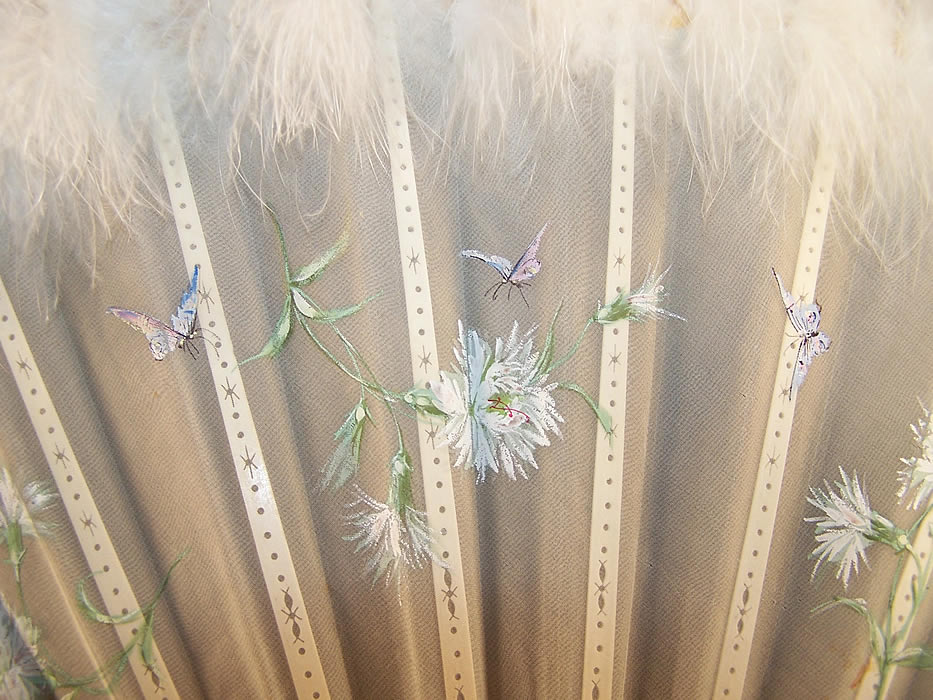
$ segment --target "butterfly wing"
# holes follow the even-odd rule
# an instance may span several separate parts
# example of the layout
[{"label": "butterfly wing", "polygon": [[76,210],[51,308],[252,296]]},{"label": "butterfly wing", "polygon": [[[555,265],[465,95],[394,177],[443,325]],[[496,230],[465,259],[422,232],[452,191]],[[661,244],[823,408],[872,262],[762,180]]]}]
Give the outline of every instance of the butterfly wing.
[{"label": "butterfly wing", "polygon": [[461,251],[461,256],[479,260],[493,267],[500,275],[504,281],[508,280],[512,269],[511,262],[506,259],[499,256],[488,256],[480,251],[471,249]]},{"label": "butterfly wing", "polygon": [[182,296],[175,313],[171,318],[172,328],[183,337],[190,337],[195,327],[197,314],[197,290],[199,271],[199,265],[195,265],[189,287]]},{"label": "butterfly wing", "polygon": [[180,341],[184,339],[182,335],[159,320],[147,314],[117,307],[108,307],[107,312],[124,321],[145,335],[149,343],[151,353],[156,360],[162,360],[170,352],[176,349]]},{"label": "butterfly wing", "polygon": [[537,254],[543,234],[547,228],[547,222],[538,233],[524,253],[519,259],[508,275],[506,279],[514,283],[518,283],[526,281],[530,279],[541,270],[541,263],[537,258]]},{"label": "butterfly wing", "polygon": [[[781,278],[772,266],[772,272],[778,284],[787,316],[797,334],[803,336],[808,332],[804,320],[805,315],[797,302],[784,286]],[[810,307],[816,305],[806,305]],[[817,314],[817,324],[818,322],[818,312]]]},{"label": "butterfly wing", "polygon": [[816,336],[810,336],[802,339],[798,348],[797,356],[791,383],[792,390],[799,389],[803,382],[814,359],[828,350],[831,342],[830,339],[824,332],[820,331]]}]

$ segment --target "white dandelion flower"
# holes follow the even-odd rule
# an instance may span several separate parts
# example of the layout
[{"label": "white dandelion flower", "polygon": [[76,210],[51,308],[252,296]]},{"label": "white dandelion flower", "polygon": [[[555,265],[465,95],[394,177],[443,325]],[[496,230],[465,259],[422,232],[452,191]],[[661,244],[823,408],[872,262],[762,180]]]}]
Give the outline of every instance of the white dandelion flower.
[{"label": "white dandelion flower", "polygon": [[358,499],[347,506],[357,510],[346,519],[355,530],[353,534],[345,536],[344,540],[356,542],[356,552],[365,551],[369,557],[365,567],[373,576],[373,582],[384,577],[386,584],[394,578],[399,584],[403,567],[420,568],[432,561],[444,566],[433,550],[435,544],[433,534],[427,525],[425,513],[412,507],[411,476],[412,469],[409,455],[401,449],[390,462],[391,478],[388,498],[385,503],[379,502],[357,487]]},{"label": "white dandelion flower", "polygon": [[59,497],[47,484],[36,482],[29,483],[23,489],[21,495],[16,489],[9,471],[5,468],[0,468],[0,532],[6,533],[11,524],[18,523],[23,536],[36,536],[49,534],[54,530],[55,525],[42,519],[42,513],[51,507]]},{"label": "white dandelion flower", "polygon": [[0,606],[0,697],[27,700],[44,694],[40,691],[50,692],[49,684],[37,660],[38,633],[29,617],[14,616],[7,610],[5,599]]},{"label": "white dandelion flower", "polygon": [[627,294],[623,291],[611,302],[599,308],[595,316],[596,321],[605,325],[621,320],[642,321],[650,319],[656,320],[664,316],[684,320],[684,318],[672,312],[663,309],[660,305],[666,293],[661,281],[670,268],[656,276],[650,267],[641,286]]},{"label": "white dandelion flower", "polygon": [[440,381],[430,383],[437,408],[445,414],[446,420],[442,433],[444,440],[457,454],[455,466],[469,465],[477,471],[477,481],[484,481],[488,471],[503,472],[514,481],[519,474],[527,479],[526,467],[538,468],[534,453],[536,448],[550,445],[549,433],[559,435],[558,423],[564,420],[557,411],[552,393],[558,384],[546,384],[547,375],[539,375],[536,365],[538,355],[532,351],[532,330],[521,336],[516,322],[507,341],[497,338],[494,351],[473,329],[466,334],[461,321],[459,325],[460,348],[454,350],[457,363],[454,372],[442,371]]},{"label": "white dandelion flower", "polygon": [[914,510],[925,506],[933,493],[933,430],[930,423],[930,411],[921,406],[923,415],[916,424],[911,426],[914,436],[914,440],[920,450],[920,456],[900,459],[906,467],[898,471],[898,479],[901,485],[898,495],[902,503],[910,491],[914,490],[913,496],[908,506]]},{"label": "white dandelion flower", "polygon": [[806,500],[823,511],[822,515],[804,519],[808,522],[816,522],[815,538],[819,544],[809,556],[817,559],[813,572],[813,576],[825,561],[839,564],[836,578],[842,578],[846,588],[852,569],[857,575],[859,557],[867,564],[865,551],[873,541],[889,544],[897,551],[901,551],[908,544],[905,534],[890,521],[872,510],[856,476],[850,479],[840,466],[841,482],[835,482],[838,492],[834,493],[825,480],[826,492],[811,488],[812,497]]}]

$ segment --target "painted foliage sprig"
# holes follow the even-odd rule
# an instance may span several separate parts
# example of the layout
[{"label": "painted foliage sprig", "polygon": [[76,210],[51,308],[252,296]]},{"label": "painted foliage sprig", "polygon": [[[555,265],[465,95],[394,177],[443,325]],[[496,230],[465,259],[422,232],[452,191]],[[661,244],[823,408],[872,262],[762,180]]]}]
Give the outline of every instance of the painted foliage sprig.
[{"label": "painted foliage sprig", "polygon": [[[356,551],[366,555],[366,567],[375,580],[400,581],[401,570],[433,562],[444,565],[434,553],[434,539],[424,512],[415,507],[411,483],[414,467],[399,426],[397,410],[444,422],[441,437],[458,455],[456,465],[476,469],[478,481],[484,480],[488,472],[502,472],[512,479],[527,475],[526,468],[537,468],[534,453],[537,447],[549,445],[562,420],[552,395],[557,388],[579,394],[593,411],[609,437],[613,431],[607,412],[577,383],[550,381],[551,374],[574,356],[592,324],[608,325],[621,320],[644,320],[677,315],[660,309],[664,288],[650,271],[641,287],[598,307],[566,354],[556,357],[556,327],[561,308],[555,313],[540,351],[533,350],[534,330],[520,335],[517,322],[507,340],[497,339],[492,347],[475,331],[465,331],[461,322],[454,372],[441,372],[441,377],[426,388],[414,387],[401,393],[388,389],[380,382],[358,350],[341,331],[337,322],[362,310],[376,295],[341,309],[327,310],[312,298],[307,285],[321,277],[347,247],[349,235],[346,227],[334,244],[316,260],[292,273],[283,232],[275,213],[262,202],[264,213],[270,217],[280,244],[286,289],[280,317],[263,349],[240,364],[279,355],[294,328],[299,326],[315,346],[338,370],[358,384],[360,395],[335,433],[336,447],[321,471],[320,487],[337,490],[349,483],[358,473],[366,423],[373,423],[369,401],[384,403],[396,431],[397,451],[388,461],[388,486],[385,501],[379,501],[358,488],[347,521],[353,532],[344,538],[356,543]],[[321,339],[318,329],[332,331],[343,348],[339,358]]]},{"label": "painted foliage sprig", "polygon": [[[374,422],[368,403],[370,399],[384,404],[395,429],[397,444],[396,454],[388,462],[389,486],[385,502],[377,501],[357,487],[358,498],[348,506],[356,510],[346,518],[354,532],[344,539],[357,542],[357,552],[366,552],[368,556],[366,567],[375,581],[381,578],[399,583],[403,565],[420,566],[427,561],[439,561],[433,552],[434,539],[426,524],[426,513],[416,508],[410,484],[413,466],[404,442],[396,411],[399,405],[414,410],[424,410],[426,402],[422,392],[417,390],[401,393],[391,391],[381,384],[362,355],[340,329],[337,322],[358,312],[379,295],[373,295],[354,305],[327,311],[314,300],[306,288],[312,282],[320,278],[349,244],[349,229],[347,224],[337,240],[324,254],[292,274],[283,231],[274,212],[263,203],[263,209],[273,223],[280,245],[287,288],[281,314],[270,338],[260,352],[244,361],[242,365],[257,359],[275,357],[280,353],[295,326],[300,327],[318,350],[340,371],[353,380],[359,387],[360,397],[335,433],[336,448],[322,470],[320,487],[338,490],[358,474],[365,424]],[[314,328],[314,324],[333,332],[342,346],[349,362],[342,361],[327,347]]]},{"label": "painted foliage sprig", "polygon": [[[904,465],[896,477],[902,484],[898,494],[902,503],[909,498],[908,509],[923,511],[907,529],[901,529],[890,519],[872,509],[857,476],[850,477],[840,466],[841,481],[835,482],[836,492],[824,481],[825,489],[811,489],[810,503],[823,512],[805,521],[816,523],[815,535],[818,545],[810,555],[817,560],[813,572],[814,577],[824,563],[838,564],[836,579],[841,578],[846,589],[852,572],[858,573],[859,559],[867,563],[866,551],[874,543],[885,545],[898,557],[890,586],[884,618],[881,622],[872,612],[867,600],[838,596],[816,608],[813,612],[823,612],[837,606],[847,607],[862,616],[868,625],[871,655],[880,674],[875,697],[883,698],[893,670],[898,666],[933,670],[933,648],[922,645],[908,645],[908,633],[926,595],[931,569],[929,557],[922,559],[913,548],[921,528],[933,529],[926,521],[933,508],[933,432],[930,425],[930,412],[923,407],[921,417],[912,428],[919,455],[901,460]],[[896,625],[894,609],[897,584],[908,565],[914,566],[917,574],[911,578],[910,612]]]},{"label": "painted foliage sprig", "polygon": [[0,529],[3,533],[8,556],[4,562],[12,568],[17,585],[20,614],[8,613],[9,624],[4,632],[6,647],[17,651],[9,654],[10,663],[0,684],[0,689],[24,686],[40,691],[64,691],[63,700],[76,697],[80,694],[111,694],[128,666],[132,654],[138,648],[143,663],[149,671],[157,689],[161,686],[155,657],[152,621],[155,609],[165,590],[172,572],[187,552],[180,554],[170,566],[152,600],[141,608],[114,617],[101,611],[92,603],[85,587],[85,582],[100,572],[92,573],[77,582],[76,603],[88,619],[99,624],[120,625],[136,622],[136,630],[130,642],[91,674],[79,677],[71,676],[45,653],[40,631],[33,621],[28,609],[22,577],[22,567],[27,553],[26,538],[36,538],[50,534],[55,526],[43,517],[59,498],[46,483],[34,482],[26,485],[21,492],[17,491],[8,470],[4,466],[0,471]]}]

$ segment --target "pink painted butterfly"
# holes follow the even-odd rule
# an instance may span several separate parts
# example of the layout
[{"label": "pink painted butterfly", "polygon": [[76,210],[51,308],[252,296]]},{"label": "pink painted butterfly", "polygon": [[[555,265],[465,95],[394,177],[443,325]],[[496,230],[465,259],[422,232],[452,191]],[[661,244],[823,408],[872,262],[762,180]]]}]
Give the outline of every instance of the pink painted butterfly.
[{"label": "pink painted butterfly", "polygon": [[788,401],[794,389],[798,389],[802,384],[810,366],[815,358],[829,350],[831,342],[827,334],[819,330],[821,318],[821,306],[817,303],[807,304],[797,300],[786,290],[780,277],[772,266],[772,272],[778,284],[785,308],[786,313],[799,339],[796,361],[788,394]]},{"label": "pink painted butterfly", "polygon": [[528,307],[527,301],[522,290],[541,269],[541,262],[536,258],[542,235],[549,224],[545,224],[535,237],[524,253],[513,266],[509,260],[499,256],[489,256],[477,250],[461,250],[461,256],[481,260],[495,269],[502,278],[484,292],[484,296],[494,289],[493,300],[497,297],[498,293],[503,286],[509,285],[509,298],[513,287],[518,289]]},{"label": "pink painted butterfly", "polygon": [[198,351],[191,341],[201,338],[201,333],[197,325],[197,289],[199,266],[195,265],[190,284],[182,296],[176,311],[171,317],[171,327],[159,320],[147,314],[117,307],[108,307],[107,312],[119,318],[146,335],[149,342],[149,349],[154,359],[160,361],[177,348],[186,349],[192,357],[197,357]]}]

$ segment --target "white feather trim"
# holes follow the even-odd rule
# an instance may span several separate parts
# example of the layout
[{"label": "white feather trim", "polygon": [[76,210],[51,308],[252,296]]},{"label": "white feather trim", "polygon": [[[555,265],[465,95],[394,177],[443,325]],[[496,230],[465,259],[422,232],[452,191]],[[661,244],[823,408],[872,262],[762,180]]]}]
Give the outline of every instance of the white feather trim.
[{"label": "white feather trim", "polygon": [[[834,153],[838,164],[835,193],[838,211],[884,258],[906,250],[925,227],[923,215],[933,202],[933,18],[929,4],[892,3],[885,0],[680,0],[523,0],[454,0],[448,9],[445,0],[394,0],[407,88],[422,90],[435,111],[433,124],[452,141],[500,145],[506,139],[572,113],[593,87],[608,88],[612,68],[622,55],[641,66],[640,114],[651,116],[659,106],[688,134],[711,197],[717,180],[737,169],[736,153],[753,154],[754,186],[764,202],[782,191],[785,178],[807,179],[818,138]],[[156,91],[167,88],[180,115],[194,115],[205,105],[234,149],[242,135],[257,130],[266,149],[325,130],[342,137],[381,141],[375,25],[364,0],[181,0],[159,5],[137,0],[38,0],[6,4],[0,35],[0,75],[6,88],[0,101],[0,155],[4,176],[0,192],[5,227],[18,243],[39,227],[45,234],[67,225],[87,253],[98,238],[94,223],[125,215],[132,203],[154,200],[162,185],[149,149],[149,130]],[[444,25],[449,36],[414,49],[412,42]],[[654,122],[646,117],[638,127],[650,131]]]},{"label": "white feather trim", "polygon": [[[575,100],[579,98],[579,82],[598,75],[606,82],[619,53],[628,50],[625,27],[631,26],[632,12],[615,0],[530,0],[520,3],[502,2],[498,0],[453,0],[448,16],[451,52],[454,63],[449,93],[451,122],[447,133],[454,132],[460,141],[490,145],[497,149],[504,142],[509,122],[534,123],[554,117],[560,118],[575,109]],[[622,24],[623,15],[630,24]]]},{"label": "white feather trim", "polygon": [[156,91],[177,79],[183,63],[164,58],[178,53],[172,43],[175,14],[142,0],[36,0],[32,2],[6,3],[0,34],[0,81],[4,86],[0,100],[0,155],[3,171],[0,200],[4,222],[14,247],[21,247],[39,232],[46,246],[57,242],[59,232],[91,262],[98,238],[109,236],[108,217],[126,217],[131,204],[151,199],[161,179],[146,158],[150,152],[149,127]]},{"label": "white feather trim", "polygon": [[933,64],[933,21],[928,7],[909,8],[878,0],[840,0],[822,2],[759,0],[699,0],[685,5],[691,20],[666,58],[666,82],[671,110],[689,133],[709,193],[715,192],[715,180],[737,165],[734,160],[738,148],[755,153],[756,185],[762,198],[779,190],[783,178],[808,179],[817,139],[835,156],[837,171],[834,192],[838,213],[884,258],[897,257],[922,235],[925,224],[891,237],[885,229],[897,221],[905,206],[930,205],[933,162],[933,125],[924,116],[933,106],[931,71]]},{"label": "white feather trim", "polygon": [[325,129],[338,136],[348,133],[373,137],[381,110],[375,72],[375,35],[367,4],[361,0],[214,0],[205,4],[194,24],[191,57],[193,81],[211,115],[231,126],[234,145],[245,128],[255,128],[268,148]]}]

